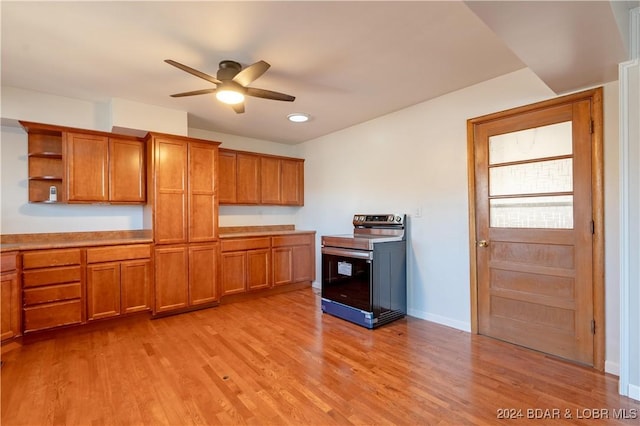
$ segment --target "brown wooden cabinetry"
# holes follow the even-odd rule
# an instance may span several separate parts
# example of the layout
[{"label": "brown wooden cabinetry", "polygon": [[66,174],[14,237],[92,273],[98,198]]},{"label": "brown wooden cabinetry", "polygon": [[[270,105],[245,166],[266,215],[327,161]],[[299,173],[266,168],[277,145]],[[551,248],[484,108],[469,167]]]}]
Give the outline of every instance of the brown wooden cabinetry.
[{"label": "brown wooden cabinetry", "polygon": [[129,245],[87,248],[87,320],[93,320],[147,310],[151,308],[151,246],[147,244],[140,245]]},{"label": "brown wooden cabinetry", "polygon": [[20,335],[21,330],[20,321],[20,289],[18,279],[18,268],[17,266],[18,252],[8,252],[1,255],[0,304],[0,314],[1,318],[0,331],[0,340],[4,341]]},{"label": "brown wooden cabinetry", "polygon": [[304,281],[312,281],[315,277],[315,238],[313,233],[307,234],[285,235],[272,237],[273,279],[274,285],[281,285]]},{"label": "brown wooden cabinetry", "polygon": [[151,201],[147,206],[145,217],[152,219],[150,223],[156,245],[155,256],[155,298],[154,313],[162,313],[186,309],[190,307],[212,303],[218,300],[217,262],[218,258],[218,192],[216,175],[218,164],[218,142],[208,141],[176,136],[151,133],[148,137],[149,180],[150,184],[148,193]]},{"label": "brown wooden cabinetry", "polygon": [[20,122],[28,133],[29,146],[28,150],[29,166],[29,202],[53,202],[50,196],[50,186],[56,187],[55,202],[84,203],[113,203],[140,204],[145,202],[146,196],[144,153],[144,141],[138,138],[102,132],[26,122]]},{"label": "brown wooden cabinetry", "polygon": [[221,163],[219,172],[220,194],[220,204],[234,204],[295,205],[304,205],[304,160],[301,159],[221,149],[220,153]]},{"label": "brown wooden cabinetry", "polygon": [[59,250],[40,250],[23,253],[23,270],[22,274],[24,333],[28,332],[84,322],[83,274],[82,250],[78,249],[61,249]]},{"label": "brown wooden cabinetry", "polygon": [[242,238],[226,239],[221,242],[222,296],[271,287],[270,273],[271,269],[270,237],[260,237],[258,238]]}]

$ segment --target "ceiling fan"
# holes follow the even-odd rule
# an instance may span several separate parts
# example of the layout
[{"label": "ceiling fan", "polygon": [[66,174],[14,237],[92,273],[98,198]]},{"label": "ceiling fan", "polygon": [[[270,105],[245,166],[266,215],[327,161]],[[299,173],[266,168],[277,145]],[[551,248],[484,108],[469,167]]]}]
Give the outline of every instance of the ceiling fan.
[{"label": "ceiling fan", "polygon": [[193,75],[215,84],[215,88],[204,89],[193,91],[169,95],[173,97],[181,97],[206,94],[215,93],[218,100],[231,106],[236,113],[243,113],[245,109],[244,106],[244,100],[245,96],[249,96],[273,100],[286,101],[291,102],[295,100],[294,96],[268,90],[250,87],[246,87],[266,72],[271,65],[264,61],[259,61],[243,69],[240,63],[230,60],[224,60],[219,63],[219,69],[214,77],[192,68],[172,60],[166,58],[165,62]]}]

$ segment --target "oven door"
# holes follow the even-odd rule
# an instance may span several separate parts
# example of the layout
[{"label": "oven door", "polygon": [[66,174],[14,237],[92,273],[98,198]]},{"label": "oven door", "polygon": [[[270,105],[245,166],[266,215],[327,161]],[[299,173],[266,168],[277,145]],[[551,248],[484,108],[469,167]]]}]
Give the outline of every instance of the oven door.
[{"label": "oven door", "polygon": [[322,298],[372,313],[372,294],[371,289],[372,279],[372,260],[373,252],[369,251],[355,250],[327,247],[322,247]]}]

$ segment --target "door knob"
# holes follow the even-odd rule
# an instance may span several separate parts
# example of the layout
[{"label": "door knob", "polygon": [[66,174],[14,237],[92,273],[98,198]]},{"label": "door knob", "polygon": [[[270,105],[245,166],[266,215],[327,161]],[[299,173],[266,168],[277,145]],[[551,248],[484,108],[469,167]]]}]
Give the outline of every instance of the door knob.
[{"label": "door knob", "polygon": [[478,247],[483,247],[481,248],[488,247],[489,244],[488,241],[484,240],[481,240],[477,242]]}]

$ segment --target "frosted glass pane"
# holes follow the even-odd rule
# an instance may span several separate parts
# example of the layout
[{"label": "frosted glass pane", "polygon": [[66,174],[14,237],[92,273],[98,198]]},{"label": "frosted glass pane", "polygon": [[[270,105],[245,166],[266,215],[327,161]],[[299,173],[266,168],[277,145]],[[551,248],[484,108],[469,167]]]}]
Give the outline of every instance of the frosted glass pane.
[{"label": "frosted glass pane", "polygon": [[519,194],[551,193],[556,192],[571,192],[573,188],[572,158],[543,161],[505,166],[497,166],[489,169],[489,182],[490,186],[489,190],[490,196],[495,196]]},{"label": "frosted glass pane", "polygon": [[564,122],[500,135],[491,136],[489,139],[489,165],[498,164],[508,162],[520,161],[541,158],[547,158],[572,154],[572,125],[571,121]]},{"label": "frosted glass pane", "polygon": [[499,199],[490,199],[490,227],[513,228],[538,228],[569,229],[573,229],[573,196],[569,195],[562,196],[528,197]]}]

